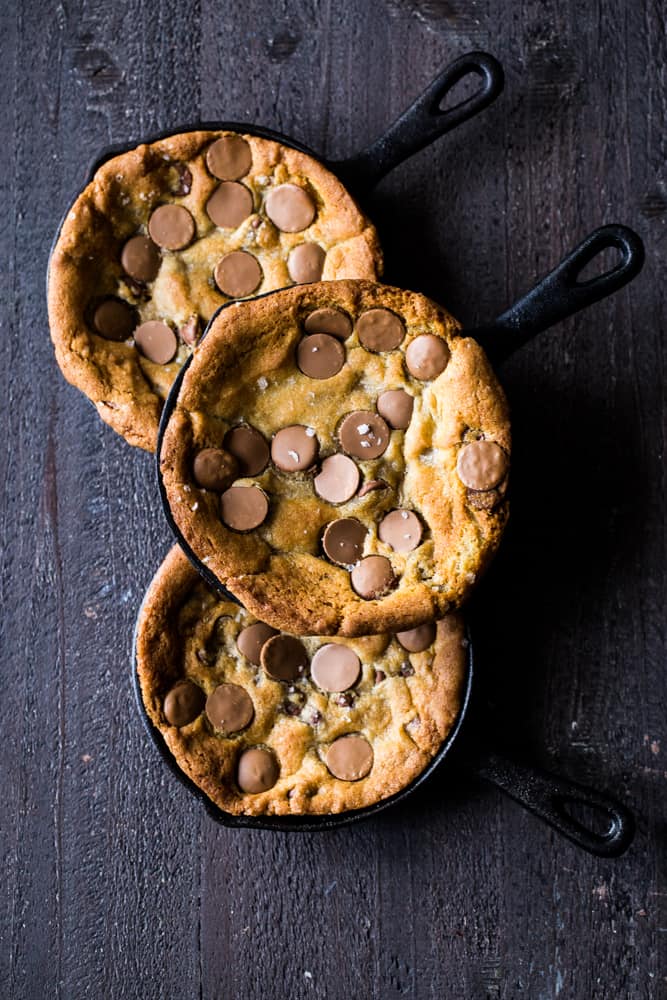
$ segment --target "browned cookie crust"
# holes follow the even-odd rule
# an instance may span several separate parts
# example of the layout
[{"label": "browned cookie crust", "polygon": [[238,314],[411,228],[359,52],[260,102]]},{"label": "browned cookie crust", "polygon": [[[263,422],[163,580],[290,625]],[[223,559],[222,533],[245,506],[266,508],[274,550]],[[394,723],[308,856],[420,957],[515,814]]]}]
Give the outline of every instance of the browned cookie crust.
[{"label": "browned cookie crust", "polygon": [[[372,636],[345,642],[348,658],[359,661],[358,679],[344,691],[326,692],[315,681],[317,651],[333,641],[310,637],[299,641],[305,651],[304,668],[291,682],[272,679],[261,664],[254,663],[238,649],[239,634],[257,620],[236,604],[220,598],[207,587],[178,548],[172,549],[157,573],[144,600],[137,631],[137,666],[143,700],[152,722],[162,733],[180,768],[222,809],[235,814],[330,814],[363,807],[394,794],[416,777],[433,758],[454,723],[460,707],[466,672],[465,640],[461,618],[454,614],[439,622],[430,635],[402,638],[407,645],[427,646],[419,652],[410,652],[392,635]],[[220,702],[232,689],[237,697],[227,707],[227,724],[243,726],[230,734],[215,728],[210,718],[220,721]],[[259,749],[259,773],[248,766]],[[242,792],[239,781],[259,790]],[[336,778],[330,768],[348,776]],[[280,655],[271,668],[281,667]]]},{"label": "browned cookie crust", "polygon": [[[132,150],[106,162],[77,199],[64,222],[50,261],[48,299],[51,334],[62,373],[94,402],[102,418],[132,444],[154,451],[161,407],[177,372],[216,309],[231,298],[266,292],[299,281],[348,277],[376,278],[381,270],[381,255],[376,232],[338,180],[316,160],[286,146],[249,135],[235,137],[234,133],[202,131],[179,134]],[[137,327],[153,320],[167,325],[138,337],[133,336]],[[104,303],[111,303],[112,314],[96,313]],[[214,144],[234,138],[230,149]],[[168,213],[153,214],[168,205]],[[145,238],[128,245],[137,235]]]},{"label": "browned cookie crust", "polygon": [[[421,295],[367,282],[344,281],[290,289],[222,310],[189,366],[164,441],[160,464],[173,518],[194,552],[252,613],[275,626],[300,634],[352,636],[414,627],[460,606],[497,548],[507,516],[506,488],[511,435],[506,400],[483,351],[474,340],[459,336],[456,322],[441,308]],[[216,490],[203,489],[195,474],[195,460],[203,449],[234,450],[227,435],[231,428],[248,425],[271,445],[272,459],[227,489],[233,475]],[[352,330],[338,355],[328,339],[313,353],[312,314],[325,306],[338,309]],[[353,495],[342,503],[323,498],[320,472],[327,457],[347,452]],[[341,519],[356,519],[361,525],[361,547],[338,565],[327,550],[326,526]],[[406,430],[382,425],[377,408],[388,412],[381,398],[387,390],[401,390],[413,399]],[[302,374],[303,352],[310,359],[325,355],[337,373],[322,379]],[[292,447],[283,445],[283,430],[300,426]],[[367,350],[360,341],[382,342],[388,349]],[[378,323],[375,309],[390,310]],[[338,498],[325,482],[324,496]],[[399,332],[392,328],[391,316],[399,318]],[[394,424],[407,422],[394,412]],[[354,488],[355,466],[360,484]]]}]

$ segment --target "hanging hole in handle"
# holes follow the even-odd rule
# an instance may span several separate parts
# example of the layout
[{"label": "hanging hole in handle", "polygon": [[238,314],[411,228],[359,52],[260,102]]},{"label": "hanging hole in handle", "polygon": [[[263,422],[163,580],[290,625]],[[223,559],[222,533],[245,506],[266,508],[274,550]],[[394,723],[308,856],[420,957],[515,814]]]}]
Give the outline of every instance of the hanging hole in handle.
[{"label": "hanging hole in handle", "polygon": [[558,800],[558,806],[565,816],[571,822],[583,833],[594,836],[603,841],[617,831],[617,820],[604,807],[591,804],[576,798],[561,796]]},{"label": "hanging hole in handle", "polygon": [[615,272],[621,268],[626,260],[626,255],[620,246],[609,246],[596,254],[586,262],[576,276],[575,282],[576,286],[583,286]]},{"label": "hanging hole in handle", "polygon": [[454,82],[440,100],[436,109],[439,114],[449,113],[462,107],[477,96],[481,89],[481,81],[485,78],[483,73],[469,69]]}]

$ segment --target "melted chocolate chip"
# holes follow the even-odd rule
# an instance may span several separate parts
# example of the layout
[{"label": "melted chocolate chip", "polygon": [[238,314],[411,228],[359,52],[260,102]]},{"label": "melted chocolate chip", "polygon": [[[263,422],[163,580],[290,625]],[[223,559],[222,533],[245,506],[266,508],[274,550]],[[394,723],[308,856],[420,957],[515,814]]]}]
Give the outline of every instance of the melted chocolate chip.
[{"label": "melted chocolate chip", "polygon": [[358,680],[361,672],[361,665],[358,655],[350,648],[342,644],[330,643],[319,648],[312,659],[311,666],[311,675],[316,684],[323,690],[329,692],[342,692],[353,686]]},{"label": "melted chocolate chip", "polygon": [[171,250],[183,249],[190,244],[195,234],[195,223],[191,214],[182,206],[169,204],[160,206],[152,213],[148,225],[149,234],[153,241],[160,247]]},{"label": "melted chocolate chip", "polygon": [[197,453],[194,460],[193,467],[194,478],[198,485],[205,489],[221,492],[225,491],[238,476],[239,470],[239,465],[235,457],[223,449],[207,448]]},{"label": "melted chocolate chip", "polygon": [[435,623],[431,622],[424,625],[409,630],[396,633],[396,638],[401,646],[410,652],[421,652],[428,648],[435,640],[436,636],[436,627]]},{"label": "melted chocolate chip", "polygon": [[238,759],[236,780],[239,787],[243,792],[250,794],[257,794],[268,790],[276,784],[279,776],[279,767],[276,757],[270,750],[256,747],[245,750]]},{"label": "melted chocolate chip", "polygon": [[263,646],[261,652],[261,664],[268,676],[278,681],[291,681],[299,679],[308,667],[308,655],[302,643],[296,637],[280,634],[269,639]]},{"label": "melted chocolate chip", "polygon": [[389,545],[397,552],[405,552],[412,551],[420,545],[422,536],[422,524],[415,513],[408,510],[399,509],[391,512],[385,516],[379,524],[378,535],[381,541]]},{"label": "melted chocolate chip", "polygon": [[211,174],[220,180],[229,181],[235,181],[246,175],[252,166],[252,155],[250,146],[245,139],[238,135],[231,134],[222,137],[211,144],[206,153],[206,161],[207,167]]},{"label": "melted chocolate chip", "polygon": [[422,381],[434,379],[444,371],[449,360],[450,352],[446,342],[441,338],[431,334],[423,334],[416,337],[408,346],[405,353],[406,364],[409,371],[414,377]]},{"label": "melted chocolate chip", "polygon": [[338,504],[343,503],[351,499],[357,491],[360,477],[359,470],[353,460],[347,456],[340,454],[334,454],[323,460],[319,474],[314,478],[313,485],[318,496],[332,504]]},{"label": "melted chocolate chip", "polygon": [[296,283],[310,283],[319,281],[322,275],[326,254],[322,247],[314,243],[304,243],[292,249],[288,256],[287,266],[290,277]]},{"label": "melted chocolate chip", "polygon": [[388,489],[390,485],[381,479],[376,479],[374,480],[370,480],[364,483],[358,494],[360,499],[369,493],[375,491]]},{"label": "melted chocolate chip", "polygon": [[351,734],[337,738],[331,745],[326,756],[326,764],[330,772],[336,777],[342,780],[351,781],[359,780],[368,775],[372,768],[374,757],[372,747],[364,737],[358,734]]},{"label": "melted chocolate chip", "polygon": [[165,718],[169,724],[178,727],[182,727],[192,722],[202,712],[205,702],[205,694],[198,685],[186,679],[178,682],[170,690],[165,697],[163,707]]},{"label": "melted chocolate chip", "polygon": [[462,482],[471,489],[482,491],[492,489],[498,485],[507,474],[509,466],[508,456],[499,445],[492,441],[480,440],[465,445],[460,449],[457,460],[457,473]]},{"label": "melted chocolate chip", "polygon": [[208,697],[206,701],[206,714],[213,728],[224,736],[240,731],[248,726],[254,717],[254,708],[251,698],[243,687],[232,683],[222,683]]},{"label": "melted chocolate chip", "polygon": [[221,516],[224,523],[231,529],[242,532],[251,530],[263,523],[268,513],[268,499],[262,490],[254,486],[232,486],[221,495]]},{"label": "melted chocolate chip", "polygon": [[347,566],[356,564],[362,557],[364,543],[367,533],[367,527],[355,518],[342,518],[328,523],[323,535],[322,544],[325,553],[331,561],[338,565]]},{"label": "melted chocolate chip", "polygon": [[390,440],[390,430],[383,418],[372,411],[357,411],[347,415],[341,423],[338,433],[339,440],[344,451],[357,458],[364,460],[369,460],[377,458],[385,452]]},{"label": "melted chocolate chip", "polygon": [[358,320],[355,328],[360,342],[368,351],[379,352],[394,350],[399,346],[405,335],[405,328],[403,322],[395,313],[383,308],[375,308],[362,313]]},{"label": "melted chocolate chip", "polygon": [[325,307],[316,310],[308,315],[304,323],[305,332],[312,334],[323,333],[329,334],[343,340],[347,339],[352,331],[352,322],[348,315],[337,309]]},{"label": "melted chocolate chip", "polygon": [[362,559],[351,571],[351,584],[356,593],[361,597],[368,600],[380,598],[386,595],[397,583],[390,561],[384,556],[371,555]]},{"label": "melted chocolate chip", "polygon": [[276,433],[271,444],[271,457],[276,467],[283,471],[290,472],[302,471],[311,467],[317,459],[319,448],[319,442],[312,429],[301,425],[294,425],[282,429]]},{"label": "melted chocolate chip", "polygon": [[340,341],[331,335],[323,334],[315,334],[304,337],[299,343],[297,349],[297,363],[300,370],[309,377],[321,380],[331,378],[341,370],[345,362],[345,351]]},{"label": "melted chocolate chip", "polygon": [[224,439],[225,448],[237,459],[241,476],[252,477],[260,474],[267,466],[269,459],[269,445],[261,433],[249,425],[238,425],[227,432]]},{"label": "melted chocolate chip", "polygon": [[206,213],[218,228],[236,229],[253,211],[253,202],[252,193],[244,184],[233,181],[225,181],[216,188],[206,203]]},{"label": "melted chocolate chip", "polygon": [[138,235],[128,240],[124,245],[121,254],[121,264],[127,275],[140,282],[152,282],[157,275],[161,261],[159,250],[153,241],[148,236]]},{"label": "melted chocolate chip", "polygon": [[241,653],[254,665],[260,665],[260,658],[262,648],[267,641],[274,636],[279,634],[276,630],[262,622],[257,622],[241,630],[237,638],[237,646]]},{"label": "melted chocolate chip", "polygon": [[316,205],[309,193],[301,187],[287,183],[274,188],[267,197],[265,207],[266,213],[270,220],[281,230],[285,232],[299,232],[305,230],[314,220],[316,213]]},{"label": "melted chocolate chip", "polygon": [[232,251],[224,256],[215,267],[214,275],[215,281],[220,291],[232,298],[237,298],[250,295],[258,289],[263,277],[261,266],[253,255],[245,251]]},{"label": "melted chocolate chip", "polygon": [[193,315],[179,328],[179,335],[185,344],[192,347],[196,344],[199,338],[199,318],[197,315]]},{"label": "melted chocolate chip", "polygon": [[192,186],[192,174],[189,168],[186,164],[180,162],[173,165],[177,176],[177,181],[172,191],[174,197],[184,197],[190,193]]},{"label": "melted chocolate chip", "polygon": [[384,391],[378,398],[376,404],[378,412],[393,429],[406,429],[409,425],[412,415],[414,403],[414,398],[402,389]]},{"label": "melted chocolate chip", "polygon": [[136,314],[134,310],[129,304],[114,298],[109,298],[100,303],[96,308],[93,317],[93,324],[97,333],[106,339],[119,342],[127,339],[132,335],[136,321]]}]

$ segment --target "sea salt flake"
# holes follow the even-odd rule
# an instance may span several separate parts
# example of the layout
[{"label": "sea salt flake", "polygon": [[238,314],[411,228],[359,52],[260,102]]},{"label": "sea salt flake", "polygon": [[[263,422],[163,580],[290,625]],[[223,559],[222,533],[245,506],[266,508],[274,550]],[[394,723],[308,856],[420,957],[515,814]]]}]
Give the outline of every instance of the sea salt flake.
[{"label": "sea salt flake", "polygon": [[357,430],[358,434],[362,435],[364,434],[368,434],[371,429],[369,425],[365,423],[358,425]]},{"label": "sea salt flake", "polygon": [[360,443],[361,447],[367,448],[371,447],[371,443],[369,441],[363,440]]},{"label": "sea salt flake", "polygon": [[407,511],[402,511],[401,514],[402,519],[408,519],[409,515]]},{"label": "sea salt flake", "polygon": [[265,390],[268,386],[268,381],[265,376],[260,376],[257,380],[257,385],[260,390]]},{"label": "sea salt flake", "polygon": [[315,431],[312,427],[306,427],[305,432],[306,436],[310,438],[314,437],[316,432]]},{"label": "sea salt flake", "polygon": [[288,455],[296,462],[300,461],[299,460],[299,455],[296,451],[292,450],[288,450]]}]

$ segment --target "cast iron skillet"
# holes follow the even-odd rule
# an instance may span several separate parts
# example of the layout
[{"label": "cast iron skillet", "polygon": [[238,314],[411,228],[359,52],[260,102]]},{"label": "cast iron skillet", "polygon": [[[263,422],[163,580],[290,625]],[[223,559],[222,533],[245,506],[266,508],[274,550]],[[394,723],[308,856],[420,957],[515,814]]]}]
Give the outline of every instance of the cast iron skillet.
[{"label": "cast iron skillet", "polygon": [[[638,235],[624,226],[610,225],[594,231],[528,293],[488,326],[467,332],[479,341],[494,361],[502,361],[538,333],[579,310],[619,290],[640,272],[644,258],[644,247]],[[634,834],[634,821],[628,810],[612,799],[568,780],[507,759],[492,750],[480,749],[468,763],[469,770],[496,785],[573,842],[593,854],[610,857],[619,856],[628,848]],[[151,737],[167,763],[177,776],[205,805],[210,814],[223,825],[274,830],[320,831],[327,830],[373,816],[384,809],[403,800],[440,766],[457,740],[470,705],[473,677],[473,652],[469,644],[466,686],[458,718],[436,756],[420,775],[394,796],[363,809],[330,816],[294,817],[258,817],[236,816],[218,809],[178,768],[159,731],[153,727],[144,708],[133,658],[133,674],[138,706]],[[165,513],[179,544],[207,582],[230,599],[237,600],[224,589],[206,566],[198,560],[179,532],[170,511],[160,473],[160,455],[164,431],[174,407],[190,358],[182,368],[166,402],[159,430],[157,453],[158,481]],[[605,272],[587,280],[580,280],[581,271],[600,254],[613,247],[620,255],[617,263]],[[586,807],[609,821],[608,829],[603,834],[570,813],[572,807]]]},{"label": "cast iron skillet", "polygon": [[[501,94],[504,84],[504,73],[498,61],[487,52],[473,51],[459,57],[446,67],[402,115],[378,138],[369,146],[345,160],[327,161],[302,143],[277,131],[253,124],[226,121],[198,122],[161,132],[144,141],[150,143],[184,132],[206,130],[225,130],[248,134],[275,141],[304,153],[321,162],[345,184],[354,196],[363,199],[387,173],[414,154],[476,115],[493,102]],[[471,75],[481,77],[480,86],[475,92],[451,108],[441,108],[442,104],[459,82]],[[106,161],[137,146],[136,142],[108,146],[90,167],[87,184]]]}]

